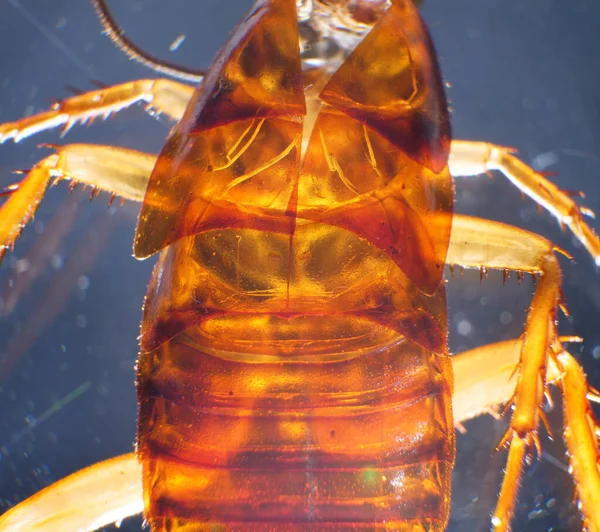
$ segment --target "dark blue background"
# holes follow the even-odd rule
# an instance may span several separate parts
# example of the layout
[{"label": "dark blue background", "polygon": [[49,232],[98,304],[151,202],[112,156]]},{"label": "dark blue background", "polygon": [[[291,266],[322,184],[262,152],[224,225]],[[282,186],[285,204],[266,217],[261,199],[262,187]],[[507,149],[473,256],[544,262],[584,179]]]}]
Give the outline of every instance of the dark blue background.
[{"label": "dark blue background", "polygon": [[[105,195],[89,204],[85,193],[75,192],[65,205],[66,185],[50,190],[33,223],[0,268],[0,310],[10,293],[10,282],[20,282],[17,270],[34,247],[47,244],[50,236],[44,230],[56,213],[64,220],[69,209],[78,209],[74,224],[51,254],[54,258],[34,265],[40,271],[36,281],[11,314],[0,318],[0,355],[18,359],[11,373],[0,380],[0,511],[50,483],[90,463],[132,450],[135,428],[136,404],[133,381],[141,307],[153,260],[138,262],[130,257],[137,205],[108,208]],[[438,48],[452,106],[455,138],[481,139],[519,148],[523,160],[558,174],[551,178],[564,188],[586,190],[585,204],[600,211],[600,111],[598,81],[600,74],[599,4],[593,0],[485,0],[427,0],[423,11]],[[110,84],[154,75],[123,57],[104,36],[89,4],[75,0],[4,0],[0,5],[0,123],[45,109],[53,99],[66,96],[65,84],[88,90],[91,78]],[[573,319],[562,321],[560,332],[585,336],[585,344],[573,348],[595,385],[600,386],[600,344],[600,279],[591,260],[554,221],[497,175],[492,182],[486,176],[457,182],[457,210],[513,223],[545,235],[575,255],[574,263],[562,259],[566,297]],[[250,2],[239,0],[113,0],[115,14],[133,39],[156,54],[191,66],[206,67]],[[520,335],[533,285],[529,279],[519,287],[514,279],[503,288],[501,273],[492,272],[480,287],[478,272],[466,272],[463,277],[449,280],[451,347],[453,351]],[[505,454],[492,452],[506,425],[486,416],[468,424],[469,434],[458,437],[458,453],[450,531],[488,531]],[[560,400],[549,416],[558,441],[543,440],[546,457],[526,470],[514,531],[580,530],[560,435]],[[40,142],[95,142],[158,152],[170,125],[148,117],[137,107],[107,122],[73,130],[64,141],[51,132],[20,143],[0,146],[0,185],[16,181],[10,170],[29,167],[48,152],[34,148]],[[43,413],[74,390],[85,391],[54,414],[42,417]],[[169,52],[169,44],[181,33],[187,38],[176,52]],[[139,530],[139,521],[131,521],[120,530]]]}]

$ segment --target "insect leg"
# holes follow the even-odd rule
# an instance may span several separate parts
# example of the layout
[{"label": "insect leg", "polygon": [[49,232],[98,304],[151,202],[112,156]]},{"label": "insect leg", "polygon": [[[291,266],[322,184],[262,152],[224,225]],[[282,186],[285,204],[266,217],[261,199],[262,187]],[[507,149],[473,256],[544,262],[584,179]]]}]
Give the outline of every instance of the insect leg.
[{"label": "insect leg", "polygon": [[156,160],[157,156],[128,149],[106,146],[79,144],[56,147],[56,152],[37,163],[11,193],[9,198],[0,209],[0,257],[7,248],[12,247],[24,225],[31,219],[41,200],[49,183],[53,184],[65,179],[86,184],[98,190],[106,191],[122,198],[142,202],[148,181]]},{"label": "insect leg", "polygon": [[563,395],[565,439],[570,456],[570,461],[578,498],[581,502],[581,508],[584,518],[583,528],[592,532],[600,532],[600,453],[598,447],[598,436],[600,432],[600,424],[593,414],[588,401],[591,396],[597,402],[599,397],[596,391],[591,392],[584,373],[582,369],[572,355],[556,345],[556,359],[562,373],[561,379],[559,384]]},{"label": "insect leg", "polygon": [[[549,357],[553,351],[563,351],[554,328],[555,317],[560,298],[560,269],[551,243],[538,235],[500,223],[458,215],[454,219],[447,261],[451,264],[473,267],[481,267],[530,272],[541,274],[529,311],[523,336],[516,376],[516,387],[510,402],[514,407],[509,429],[499,446],[509,445],[508,463],[493,521],[496,532],[509,530],[510,520],[514,506],[525,455],[534,447],[540,452],[538,432],[539,419],[545,420],[541,407],[548,382],[547,370],[553,359]],[[591,468],[587,467],[576,476],[582,513],[595,531],[600,525],[598,514],[600,491],[600,472],[596,464]],[[588,433],[588,439],[581,438],[573,448],[569,447],[573,469],[580,462],[589,463],[589,456],[598,457],[595,423],[581,423],[581,416],[575,416],[577,429]],[[566,416],[566,433],[575,423]],[[566,390],[565,377],[561,376],[559,385]],[[576,363],[573,359],[569,359],[569,369]],[[584,380],[583,389],[587,392],[587,385]],[[571,402],[575,395],[571,392]]]},{"label": "insect leg", "polygon": [[[452,355],[452,363],[454,375],[453,411],[455,426],[462,432],[466,432],[462,423],[483,414],[489,414],[497,416],[497,408],[510,400],[514,392],[514,382],[511,378],[519,362],[523,339],[519,338],[485,345]],[[555,384],[562,374],[553,359],[549,359],[546,378],[548,384]]]},{"label": "insect leg", "polygon": [[93,531],[143,511],[142,482],[141,468],[136,457],[132,452],[88,467],[49,486],[0,516],[0,531],[5,532],[20,532],[26,530],[32,532],[48,532],[78,530]]},{"label": "insect leg", "polygon": [[455,425],[459,425],[463,422],[488,412],[491,408],[509,401],[514,391],[514,384],[510,378],[519,360],[522,344],[520,338],[482,346],[466,351],[452,355],[452,363],[454,376],[453,412]]},{"label": "insect leg", "polygon": [[0,144],[11,139],[17,142],[36,133],[57,127],[63,127],[63,134],[77,123],[87,123],[99,117],[106,119],[112,114],[122,110],[136,103],[142,102],[146,104],[146,109],[157,114],[164,114],[174,120],[180,120],[185,108],[195,89],[191,86],[167,79],[144,79],[116,85],[70,97],[56,103],[47,111],[12,122],[0,124]]},{"label": "insect leg", "polygon": [[481,174],[493,170],[499,171],[525,194],[556,217],[561,225],[566,225],[592,256],[597,265],[600,265],[600,240],[594,232],[583,220],[583,215],[595,216],[589,209],[578,206],[569,195],[533,169],[514,156],[511,149],[483,142],[465,141],[452,141],[449,163],[450,172],[454,176],[471,176]]}]

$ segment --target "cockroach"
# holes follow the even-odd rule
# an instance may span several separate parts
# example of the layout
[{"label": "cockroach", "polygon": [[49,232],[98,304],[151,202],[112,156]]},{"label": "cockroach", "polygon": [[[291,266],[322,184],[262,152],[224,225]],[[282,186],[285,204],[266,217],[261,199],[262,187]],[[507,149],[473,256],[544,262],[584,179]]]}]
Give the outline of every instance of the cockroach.
[{"label": "cockroach", "polygon": [[[162,71],[189,80],[203,77],[197,88],[167,79],[132,82],[78,95],[54,105],[50,112],[0,125],[2,140],[19,140],[43,129],[91,120],[143,100],[150,110],[178,120],[158,158],[142,152],[96,145],[65,145],[35,165],[14,189],[0,212],[1,245],[9,247],[36,207],[49,182],[70,179],[142,203],[134,250],[139,259],[160,252],[146,300],[138,365],[139,421],[137,455],[142,466],[145,518],[153,530],[347,530],[352,529],[445,530],[449,519],[451,473],[454,463],[453,425],[505,400],[512,409],[509,427],[499,446],[509,446],[507,470],[492,524],[497,531],[509,528],[523,462],[540,449],[540,426],[546,422],[542,406],[548,382],[554,382],[562,392],[565,408],[564,434],[585,524],[592,531],[600,527],[597,425],[587,401],[597,398],[556,330],[561,274],[553,245],[535,234],[490,221],[454,214],[452,177],[498,170],[561,221],[598,263],[600,244],[571,197],[503,148],[484,143],[452,140],[442,78],[428,32],[411,0],[325,1],[258,0],[205,74],[154,60],[122,35],[103,2],[96,2],[108,32],[128,53]],[[488,269],[539,276],[522,337],[478,348],[449,358],[443,264]],[[139,510],[139,471],[136,460],[129,455],[85,469],[10,511],[0,521],[0,530],[32,529],[38,514],[54,530],[84,526],[90,530]]]}]

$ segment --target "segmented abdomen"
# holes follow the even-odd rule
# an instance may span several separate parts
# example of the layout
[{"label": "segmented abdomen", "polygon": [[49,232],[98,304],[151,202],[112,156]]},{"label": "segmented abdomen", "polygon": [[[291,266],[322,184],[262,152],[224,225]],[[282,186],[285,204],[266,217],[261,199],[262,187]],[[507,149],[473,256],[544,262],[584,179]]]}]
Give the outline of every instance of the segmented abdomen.
[{"label": "segmented abdomen", "polygon": [[[300,225],[292,242],[288,236],[245,230],[220,230],[182,239],[164,252],[155,271],[145,313],[157,347],[142,353],[139,365],[139,453],[143,464],[146,516],[154,530],[175,530],[443,530],[447,521],[453,454],[453,432],[450,407],[451,377],[450,359],[443,353],[435,353],[400,334],[386,322],[395,300],[389,290],[404,276],[387,256],[353,234],[317,224]],[[325,242],[345,248],[330,262],[311,255],[325,253]],[[174,309],[183,290],[187,291],[187,308]],[[224,302],[218,311],[207,303],[218,294]],[[289,254],[289,246],[300,252],[308,245],[313,254]],[[158,297],[161,289],[173,290],[174,298]],[[350,256],[354,275],[344,276]],[[187,326],[193,307],[196,325]],[[257,254],[270,256],[270,260],[257,261]],[[252,308],[259,304],[265,309],[261,314]],[[304,284],[312,279],[312,292]],[[356,307],[359,294],[363,309]],[[231,297],[222,299],[227,288]],[[417,307],[418,299],[407,303]]]}]

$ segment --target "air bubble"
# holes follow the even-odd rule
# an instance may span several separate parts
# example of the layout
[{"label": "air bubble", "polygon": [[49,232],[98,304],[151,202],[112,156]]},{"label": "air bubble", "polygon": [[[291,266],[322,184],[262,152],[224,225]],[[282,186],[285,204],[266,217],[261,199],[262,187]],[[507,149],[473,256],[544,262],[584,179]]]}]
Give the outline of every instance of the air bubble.
[{"label": "air bubble", "polygon": [[56,270],[59,270],[61,267],[62,269],[63,261],[62,257],[58,254],[54,254],[51,259],[51,263],[52,267]]},{"label": "air bubble", "polygon": [[468,320],[464,319],[458,323],[457,327],[457,331],[460,335],[464,336],[468,336],[473,332],[473,328],[472,324]]},{"label": "air bubble", "polygon": [[18,259],[15,265],[15,270],[20,274],[28,271],[30,266],[29,260],[27,259]]}]

